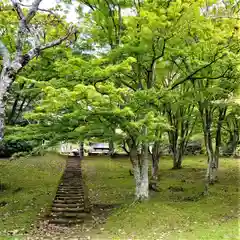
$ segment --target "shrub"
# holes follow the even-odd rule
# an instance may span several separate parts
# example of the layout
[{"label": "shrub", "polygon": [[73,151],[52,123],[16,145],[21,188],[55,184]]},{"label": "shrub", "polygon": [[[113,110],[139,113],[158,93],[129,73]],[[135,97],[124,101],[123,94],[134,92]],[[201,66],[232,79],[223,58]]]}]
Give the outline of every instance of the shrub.
[{"label": "shrub", "polygon": [[0,156],[1,158],[10,157],[14,154],[16,153],[23,152],[30,152],[33,150],[34,146],[35,145],[31,142],[18,140],[7,140],[0,143]]}]

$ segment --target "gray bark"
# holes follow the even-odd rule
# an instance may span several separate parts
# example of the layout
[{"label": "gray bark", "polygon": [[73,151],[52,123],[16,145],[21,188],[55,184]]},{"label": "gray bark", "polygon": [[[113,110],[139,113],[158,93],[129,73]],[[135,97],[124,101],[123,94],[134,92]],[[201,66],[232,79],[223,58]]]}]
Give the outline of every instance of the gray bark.
[{"label": "gray bark", "polygon": [[72,34],[76,32],[71,27],[66,35],[58,39],[48,43],[41,45],[39,41],[32,45],[32,48],[25,54],[23,54],[23,50],[24,46],[28,41],[26,36],[30,34],[34,35],[30,30],[28,25],[35,15],[42,0],[35,0],[32,4],[27,14],[25,16],[20,5],[17,1],[11,0],[13,6],[15,10],[18,15],[19,21],[19,27],[16,42],[16,51],[13,61],[7,48],[1,40],[0,43],[0,55],[3,59],[3,65],[2,70],[0,74],[0,140],[2,140],[4,136],[4,130],[5,108],[6,100],[8,91],[15,79],[17,75],[25,65],[29,63],[32,59],[39,55],[40,52],[46,49],[59,45],[68,38]]},{"label": "gray bark", "polygon": [[135,199],[138,201],[142,201],[146,199],[148,199],[149,188],[148,173],[148,144],[144,144],[145,146],[143,150],[142,148],[143,154],[138,155],[137,151],[137,147],[134,142],[130,144],[127,145],[129,145],[130,153],[130,159],[133,167],[133,171],[135,182]]},{"label": "gray bark", "polygon": [[151,181],[156,181],[158,180],[159,164],[160,157],[161,153],[160,148],[160,142],[156,141],[153,146],[151,156],[152,154],[152,172]]},{"label": "gray bark", "polygon": [[230,126],[229,129],[229,140],[226,148],[226,152],[228,156],[238,157],[237,156],[237,148],[240,138],[240,133],[238,125],[240,123],[236,122],[239,121],[236,117],[233,122],[233,128],[232,130]]},{"label": "gray bark", "polygon": [[182,162],[184,151],[183,147],[180,147],[180,146],[176,148],[173,153],[173,169],[181,169],[182,167]]},{"label": "gray bark", "polygon": [[232,155],[233,157],[237,157],[237,148],[239,141],[239,131],[234,131],[233,137],[232,148]]},{"label": "gray bark", "polygon": [[0,75],[0,141],[2,141],[4,136],[4,132],[5,114],[5,108],[7,96],[7,92],[9,88],[14,80],[14,76],[10,70],[10,66],[4,66]]},{"label": "gray bark", "polygon": [[[144,151],[143,154],[141,173],[141,183],[140,194],[138,198],[138,199],[143,200],[148,199],[149,189],[148,169],[149,165],[149,157],[148,150],[149,146],[147,141],[145,141],[144,144],[144,148],[142,150]],[[144,129],[145,127],[144,131],[145,131],[144,135],[147,136],[147,128],[145,125]]]},{"label": "gray bark", "polygon": [[4,128],[5,112],[5,103],[3,99],[2,98],[1,96],[0,99],[0,141],[4,140],[3,139],[4,133]]},{"label": "gray bark", "polygon": [[149,190],[158,191],[159,191],[157,187],[159,171],[159,167],[160,153],[161,155],[160,148],[160,142],[156,141],[153,146],[151,155],[152,159],[152,169],[151,176],[149,184]]},{"label": "gray bark", "polygon": [[212,135],[211,131],[212,121],[212,109],[207,109],[200,111],[202,118],[203,123],[204,137],[206,149],[208,157],[208,165],[206,175],[206,184],[205,191],[208,191],[208,185],[210,184],[214,184],[217,180],[217,175],[219,164],[219,156],[221,141],[221,132],[223,121],[225,117],[227,108],[225,107],[226,108],[221,108],[219,109],[219,113],[217,125],[215,141],[216,143],[215,147],[215,151],[214,152],[212,141]]}]

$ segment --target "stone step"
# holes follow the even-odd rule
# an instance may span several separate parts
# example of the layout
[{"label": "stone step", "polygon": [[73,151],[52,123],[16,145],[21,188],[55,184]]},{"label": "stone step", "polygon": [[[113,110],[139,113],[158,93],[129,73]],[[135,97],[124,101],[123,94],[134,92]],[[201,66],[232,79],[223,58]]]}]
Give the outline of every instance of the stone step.
[{"label": "stone step", "polygon": [[57,208],[53,207],[52,210],[52,212],[62,212],[60,213],[66,212],[70,212],[77,213],[85,211],[84,210],[84,206],[80,207],[82,208]]},{"label": "stone step", "polygon": [[75,190],[71,190],[63,189],[65,190],[59,189],[58,188],[57,193],[62,193],[77,194],[84,194],[84,190],[82,189]]},{"label": "stone step", "polygon": [[84,218],[86,217],[85,205],[84,188],[82,180],[82,171],[80,166],[80,162],[74,158],[69,158],[67,162],[65,170],[61,178],[61,182],[58,187],[56,195],[52,205],[52,211],[50,215],[50,219],[49,224],[58,224],[69,225],[73,224],[82,223]]},{"label": "stone step", "polygon": [[73,188],[64,187],[60,187],[59,186],[58,191],[74,191],[72,192],[77,191],[83,191],[85,190],[81,187]]},{"label": "stone step", "polygon": [[87,215],[87,213],[85,212],[81,212],[77,213],[75,212],[52,212],[50,215],[51,218],[61,218],[59,217],[68,218],[74,219],[72,218],[78,219],[82,219],[86,217]]},{"label": "stone step", "polygon": [[64,188],[60,188],[56,191],[59,192],[74,192],[72,193],[76,192],[80,192],[84,193],[84,189],[79,188],[77,189],[70,189]]},{"label": "stone step", "polygon": [[56,196],[56,198],[63,197],[67,197],[72,198],[70,197],[77,198],[83,198],[84,194],[80,193],[76,194],[64,193],[57,193]]},{"label": "stone step", "polygon": [[49,221],[50,224],[61,224],[65,225],[78,224],[83,223],[83,219],[74,219],[74,220],[70,218],[54,218]]},{"label": "stone step", "polygon": [[80,200],[84,201],[85,200],[84,197],[74,197],[62,196],[58,196],[54,199],[57,200],[65,200],[63,201],[68,200],[79,200],[80,202]]},{"label": "stone step", "polygon": [[62,188],[60,187],[65,188],[70,188],[74,189],[79,188],[83,188],[83,185],[79,183],[73,183],[69,184],[65,182],[64,184],[59,185],[59,188]]},{"label": "stone step", "polygon": [[80,185],[80,186],[73,187],[69,186],[61,185],[57,188],[59,189],[66,190],[64,189],[69,190],[77,190],[81,189],[82,191],[83,187],[83,186]]},{"label": "stone step", "polygon": [[68,200],[55,200],[54,199],[53,204],[82,204],[83,203],[84,205],[84,199],[79,200],[75,200],[72,199]]},{"label": "stone step", "polygon": [[66,204],[62,203],[53,203],[52,207],[55,208],[80,208],[84,207],[84,202],[80,203],[76,203],[72,204],[70,203]]},{"label": "stone step", "polygon": [[79,195],[83,196],[81,195],[84,195],[84,192],[82,191],[57,191],[56,195],[71,195],[72,197],[72,195],[76,196],[77,195],[78,196]]}]

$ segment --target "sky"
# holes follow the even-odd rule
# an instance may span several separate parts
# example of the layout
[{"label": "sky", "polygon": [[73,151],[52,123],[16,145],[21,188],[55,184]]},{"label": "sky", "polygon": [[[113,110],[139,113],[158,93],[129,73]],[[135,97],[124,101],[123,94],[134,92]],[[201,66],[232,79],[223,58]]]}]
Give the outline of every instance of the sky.
[{"label": "sky", "polygon": [[[78,21],[77,19],[77,15],[75,11],[75,10],[78,5],[78,3],[77,2],[73,0],[73,4],[69,5],[68,6],[68,11],[69,11],[67,15],[67,20],[68,22],[72,22],[76,23]],[[41,4],[40,4],[39,8],[46,9],[52,8],[57,5],[56,4],[60,2],[59,0],[42,0]],[[134,11],[130,9],[124,9],[122,13],[123,15],[128,16],[130,15],[134,15]],[[23,0],[22,2],[29,5],[32,4],[33,0]],[[88,11],[88,9],[87,7],[83,7],[83,11]]]},{"label": "sky", "polygon": [[[65,8],[69,11],[67,15],[67,21],[70,22],[77,22],[77,13],[76,15],[75,10],[78,5],[76,1],[73,1],[74,3]],[[49,9],[55,7],[59,2],[59,0],[42,0],[42,2],[40,4],[39,8],[44,9]],[[22,1],[24,4],[31,5],[33,1],[34,0],[26,0]]]}]

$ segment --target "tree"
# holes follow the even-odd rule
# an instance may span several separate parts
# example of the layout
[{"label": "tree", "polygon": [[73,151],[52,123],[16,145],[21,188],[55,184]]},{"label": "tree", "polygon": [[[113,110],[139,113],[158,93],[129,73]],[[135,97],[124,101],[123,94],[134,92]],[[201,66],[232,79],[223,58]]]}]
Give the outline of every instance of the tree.
[{"label": "tree", "polygon": [[[191,82],[193,89],[192,96],[199,111],[201,117],[202,127],[206,149],[208,157],[208,164],[206,178],[206,183],[214,183],[217,178],[217,173],[221,140],[221,130],[228,106],[228,101],[230,97],[234,93],[238,86],[239,72],[238,68],[239,48],[237,44],[238,40],[238,30],[235,26],[235,20],[217,19],[212,20],[212,16],[198,19],[202,21],[201,28],[192,30],[193,26],[189,26],[189,38],[186,46],[185,53],[180,56],[176,64],[183,78],[172,84],[172,89],[176,88],[187,81]],[[205,41],[200,41],[202,36]],[[213,146],[215,139],[215,148]],[[206,35],[203,34],[208,31]],[[226,22],[228,23],[226,28]]]},{"label": "tree", "polygon": [[[196,108],[191,95],[188,94],[192,86],[188,83],[183,83],[178,89],[174,89],[171,93],[164,104],[164,111],[167,117],[169,123],[171,127],[168,131],[168,136],[170,147],[172,153],[173,159],[173,169],[180,169],[182,166],[182,162],[185,151],[188,143],[191,136],[197,120],[198,116],[196,112]],[[170,85],[173,80],[168,78],[167,81]]]},{"label": "tree", "polygon": [[[230,95],[235,93],[239,77],[238,62],[239,57],[237,32],[231,19],[229,25],[225,26],[228,20],[216,20],[204,14],[200,9],[204,5],[202,1],[129,1],[88,0],[79,2],[86,4],[89,8],[89,12],[84,15],[81,28],[82,38],[78,41],[73,53],[68,53],[68,58],[54,62],[58,75],[43,86],[43,97],[34,111],[24,116],[31,124],[23,128],[12,128],[15,132],[15,138],[20,136],[26,139],[48,140],[50,145],[62,141],[81,141],[85,139],[99,138],[109,140],[116,140],[126,143],[134,173],[136,200],[143,200],[148,198],[149,190],[149,146],[153,143],[152,156],[153,169],[151,179],[157,179],[161,140],[168,133],[173,153],[174,162],[177,167],[181,166],[184,150],[191,135],[196,120],[201,121],[204,138],[209,160],[207,177],[213,175],[213,163],[217,162],[221,140],[221,131],[229,105]],[[135,13],[124,17],[123,10],[130,7]],[[215,142],[215,148],[210,148]]]},{"label": "tree", "polygon": [[[76,31],[71,27],[64,33],[65,29],[64,28],[69,26],[67,24],[59,25],[59,18],[56,19],[56,16],[48,12],[51,16],[48,22],[47,19],[48,15],[42,15],[38,13],[40,11],[39,6],[42,0],[34,0],[31,6],[27,8],[22,6],[21,1],[11,0],[12,7],[7,0],[1,3],[0,8],[2,13],[0,17],[0,23],[2,27],[1,32],[2,38],[0,42],[0,55],[2,59],[0,78],[0,140],[3,140],[4,130],[5,109],[7,98],[7,93],[19,73],[30,61],[36,57],[43,51],[58,45],[67,40]],[[51,23],[52,29],[49,27]],[[12,9],[15,12],[11,12]],[[57,29],[60,32],[56,32]],[[17,36],[15,41],[15,35]]]},{"label": "tree", "polygon": [[228,137],[226,149],[225,151],[228,156],[233,156],[237,157],[237,146],[239,145],[240,137],[240,119],[239,121],[240,115],[240,110],[239,103],[237,102],[233,102],[229,107],[227,110],[226,115],[226,117],[224,123],[225,127],[224,130],[226,130],[228,135]]}]

